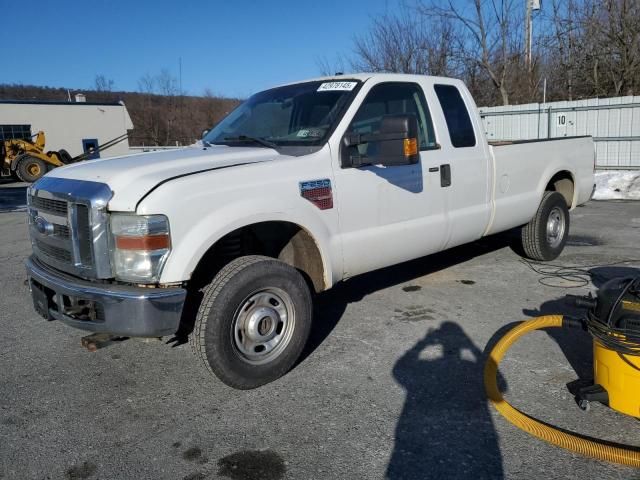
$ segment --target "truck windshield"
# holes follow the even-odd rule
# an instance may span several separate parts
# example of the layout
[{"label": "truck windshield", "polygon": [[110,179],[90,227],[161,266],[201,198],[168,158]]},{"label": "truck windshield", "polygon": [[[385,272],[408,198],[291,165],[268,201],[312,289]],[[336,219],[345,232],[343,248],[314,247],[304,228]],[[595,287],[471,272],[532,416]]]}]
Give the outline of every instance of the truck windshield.
[{"label": "truck windshield", "polygon": [[323,144],[337,123],[360,86],[360,81],[346,79],[338,81],[318,81],[295,84],[271,89],[255,94],[239,106],[202,138],[205,144],[281,146],[311,146]]}]

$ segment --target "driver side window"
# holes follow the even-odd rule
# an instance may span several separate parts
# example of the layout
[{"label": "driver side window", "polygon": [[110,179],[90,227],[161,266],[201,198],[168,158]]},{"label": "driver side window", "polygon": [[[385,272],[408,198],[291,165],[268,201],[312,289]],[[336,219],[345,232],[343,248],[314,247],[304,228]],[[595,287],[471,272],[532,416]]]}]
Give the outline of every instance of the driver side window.
[{"label": "driver side window", "polygon": [[[411,83],[384,83],[373,86],[354,117],[348,130],[350,133],[367,134],[374,134],[379,132],[383,115],[396,114],[413,114],[417,117],[419,130],[419,142],[420,150],[425,150],[436,146],[434,131],[431,119],[423,93],[419,85]],[[374,155],[375,143],[364,143],[357,146],[359,155],[366,156]]]}]

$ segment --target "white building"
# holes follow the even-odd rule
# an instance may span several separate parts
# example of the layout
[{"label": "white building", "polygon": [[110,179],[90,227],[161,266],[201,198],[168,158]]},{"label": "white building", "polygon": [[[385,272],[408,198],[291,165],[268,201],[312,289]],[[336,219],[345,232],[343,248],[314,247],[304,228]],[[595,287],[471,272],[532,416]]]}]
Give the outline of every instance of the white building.
[{"label": "white building", "polygon": [[[78,95],[75,102],[11,101],[0,100],[0,140],[14,138],[28,138],[44,130],[46,138],[45,151],[65,149],[73,157],[96,147],[124,134],[134,128],[131,119],[124,103],[93,103],[84,101],[84,95]],[[101,158],[130,154],[128,139],[124,140],[106,150],[94,154],[91,158]]]}]

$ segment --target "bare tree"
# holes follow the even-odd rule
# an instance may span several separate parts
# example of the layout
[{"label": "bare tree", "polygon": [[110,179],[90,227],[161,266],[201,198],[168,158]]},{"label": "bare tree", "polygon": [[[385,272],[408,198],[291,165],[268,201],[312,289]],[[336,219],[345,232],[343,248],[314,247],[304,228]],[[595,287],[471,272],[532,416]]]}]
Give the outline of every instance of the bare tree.
[{"label": "bare tree", "polygon": [[154,76],[149,73],[147,73],[138,79],[138,89],[141,93],[152,94],[156,92],[156,80]]},{"label": "bare tree", "polygon": [[177,96],[182,94],[179,90],[177,77],[173,76],[168,69],[164,68],[160,72],[155,78],[155,85],[157,85],[159,95],[160,94],[169,97]]},{"label": "bare tree", "polygon": [[95,91],[100,92],[111,92],[114,86],[114,82],[112,79],[108,79],[105,75],[101,74],[95,76],[94,85]]},{"label": "bare tree", "polygon": [[452,55],[452,29],[450,24],[445,18],[435,22],[425,16],[415,15],[415,12],[406,9],[398,15],[385,15],[379,18],[374,18],[370,29],[368,33],[355,39],[354,51],[355,57],[352,62],[352,69],[359,70],[381,72],[394,72],[418,74],[447,75],[450,71],[450,63]]},{"label": "bare tree", "polygon": [[331,61],[327,56],[323,56],[317,57],[315,62],[318,69],[321,75],[326,76],[332,76],[339,73],[341,74],[346,73],[349,69],[346,67],[347,63],[342,55],[338,55]]},{"label": "bare tree", "polygon": [[549,72],[552,78],[557,80],[562,86],[560,90],[567,100],[573,100],[575,77],[582,61],[583,54],[580,52],[578,40],[582,35],[580,23],[577,14],[577,0],[551,0],[550,29],[544,41],[546,49],[557,52],[548,59],[550,66]]},{"label": "bare tree", "polygon": [[453,22],[457,31],[456,42],[458,54],[467,65],[475,63],[485,71],[494,86],[499,92],[504,105],[509,104],[509,75],[513,69],[517,68],[522,51],[520,29],[522,14],[516,9],[514,0],[469,0],[455,3],[451,0],[425,0],[420,6],[420,11],[423,15],[434,16]]},{"label": "bare tree", "polygon": [[640,72],[640,0],[603,0],[601,4],[601,8],[595,24],[591,30],[596,34],[596,38],[603,43],[604,48],[599,61],[606,76],[612,84],[615,95],[632,95],[638,91]]}]

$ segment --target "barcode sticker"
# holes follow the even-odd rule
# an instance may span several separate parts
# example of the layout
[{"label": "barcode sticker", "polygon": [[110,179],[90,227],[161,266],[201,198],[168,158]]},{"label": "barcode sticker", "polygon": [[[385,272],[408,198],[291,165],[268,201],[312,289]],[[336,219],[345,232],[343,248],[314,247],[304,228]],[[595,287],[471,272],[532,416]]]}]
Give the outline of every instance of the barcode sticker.
[{"label": "barcode sticker", "polygon": [[354,89],[358,82],[326,82],[321,84],[317,90],[318,92],[325,91],[350,91]]}]

